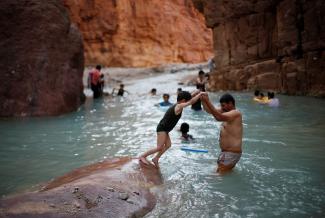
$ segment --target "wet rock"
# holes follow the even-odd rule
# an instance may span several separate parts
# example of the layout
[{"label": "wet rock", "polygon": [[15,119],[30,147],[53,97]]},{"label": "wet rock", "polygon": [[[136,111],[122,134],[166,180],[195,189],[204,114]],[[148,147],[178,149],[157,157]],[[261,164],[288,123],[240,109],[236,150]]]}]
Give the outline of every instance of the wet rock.
[{"label": "wet rock", "polygon": [[258,1],[244,0],[240,1],[234,0],[192,0],[197,8],[206,15],[206,23],[213,31],[214,50],[216,67],[210,78],[210,86],[212,90],[226,90],[267,89],[294,95],[305,95],[324,96],[325,90],[325,76],[324,72],[325,64],[325,29],[324,25],[325,19],[321,14],[325,14],[325,1],[321,0],[309,1],[283,0],[264,0]]},{"label": "wet rock", "polygon": [[106,190],[110,192],[115,192],[115,189],[110,187],[107,187]]},{"label": "wet rock", "polygon": [[[10,196],[0,199],[0,216],[5,213],[6,217],[75,217],[84,218],[93,217],[97,218],[108,217],[141,217],[154,208],[156,201],[154,197],[150,192],[151,188],[162,183],[162,178],[159,171],[155,167],[151,167],[142,168],[137,161],[130,158],[121,158],[117,159],[109,160],[77,169],[69,173],[50,182],[46,187],[39,191],[25,193],[20,195]],[[117,191],[111,192],[106,189],[112,187]],[[78,188],[77,192],[73,193],[76,188]],[[139,195],[133,193],[142,193]]]},{"label": "wet rock", "polygon": [[73,193],[77,193],[79,191],[79,187],[75,187],[73,191]]},{"label": "wet rock", "polygon": [[119,199],[124,200],[126,201],[129,197],[128,193],[124,193],[123,192],[119,193]]},{"label": "wet rock", "polygon": [[77,110],[82,103],[84,98],[82,80],[84,63],[82,37],[76,26],[71,23],[67,12],[63,5],[61,0],[51,0],[47,1],[39,0],[0,0],[0,33],[0,56],[0,70],[1,68],[0,80],[4,81],[0,87],[0,117],[23,116],[35,116],[58,115]]}]

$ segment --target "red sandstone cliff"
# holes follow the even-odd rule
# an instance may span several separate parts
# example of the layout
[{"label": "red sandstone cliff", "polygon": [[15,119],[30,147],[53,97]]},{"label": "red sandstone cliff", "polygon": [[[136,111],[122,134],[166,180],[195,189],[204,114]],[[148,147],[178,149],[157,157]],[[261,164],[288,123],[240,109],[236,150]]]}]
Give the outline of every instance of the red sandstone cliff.
[{"label": "red sandstone cliff", "polygon": [[284,93],[321,96],[325,96],[325,15],[325,1],[321,0],[263,0],[259,1],[253,0],[222,0],[218,1],[210,0],[193,0],[196,7],[205,14],[207,26],[213,30],[214,51],[216,68],[211,77],[211,86],[216,90],[270,89]]},{"label": "red sandstone cliff", "polygon": [[0,5],[0,67],[1,71],[0,76],[1,83],[0,88],[0,116],[29,116],[56,115],[73,111],[79,107],[84,97],[83,91],[82,78],[84,62],[81,36],[77,28],[71,24],[68,14],[61,1],[57,0],[1,0]]},{"label": "red sandstone cliff", "polygon": [[205,25],[204,17],[194,8],[193,3],[189,0],[152,0],[148,1],[144,0],[82,0],[78,1],[70,0],[64,0],[65,6],[69,9],[71,19],[77,24],[83,35],[84,41],[86,64],[95,64],[99,63],[107,66],[130,67],[139,67],[156,66],[161,64],[185,62],[190,63],[204,62],[212,56],[212,32]]}]

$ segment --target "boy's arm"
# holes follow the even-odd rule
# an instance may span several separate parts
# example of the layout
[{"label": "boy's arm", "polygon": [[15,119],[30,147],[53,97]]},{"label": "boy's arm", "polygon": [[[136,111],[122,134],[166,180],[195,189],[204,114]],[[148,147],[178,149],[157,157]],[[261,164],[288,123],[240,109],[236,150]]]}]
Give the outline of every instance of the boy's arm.
[{"label": "boy's arm", "polygon": [[182,109],[186,107],[195,103],[200,97],[203,92],[200,92],[200,93],[196,95],[192,98],[191,99],[190,101],[183,103],[177,104],[175,108],[175,113],[178,114],[180,113]]},{"label": "boy's arm", "polygon": [[197,89],[191,93],[191,97],[193,98],[194,97],[201,92],[200,91],[200,90]]},{"label": "boy's arm", "polygon": [[211,113],[217,121],[231,121],[235,119],[236,117],[240,115],[240,114],[237,110],[233,110],[228,112],[221,113],[221,111],[213,106],[213,104],[212,104],[207,96],[203,96],[202,98],[206,105],[209,109]]}]

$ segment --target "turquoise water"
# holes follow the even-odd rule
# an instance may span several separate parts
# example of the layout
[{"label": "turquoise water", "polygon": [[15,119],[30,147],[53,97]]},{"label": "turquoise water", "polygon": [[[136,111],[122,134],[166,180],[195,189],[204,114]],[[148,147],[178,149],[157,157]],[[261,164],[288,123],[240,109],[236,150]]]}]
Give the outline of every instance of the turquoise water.
[{"label": "turquoise water", "polygon": [[[162,157],[160,163],[164,184],[151,190],[158,196],[157,206],[145,217],[317,217],[325,216],[325,160],[324,156],[325,146],[325,100],[305,97],[279,96],[281,107],[272,108],[251,102],[251,93],[233,93],[238,109],[242,111],[244,122],[244,152],[239,163],[231,173],[221,176],[215,173],[217,155],[219,151],[218,140],[220,124],[205,112],[196,112],[186,109],[176,129],[180,126],[181,122],[188,122],[190,126],[190,133],[197,139],[186,146],[207,149],[209,153],[194,153],[181,151],[180,147],[185,144],[179,139],[180,133],[175,130],[171,132],[172,146]],[[45,182],[78,167],[108,158],[120,156],[136,156],[155,145],[156,140],[155,129],[158,122],[164,114],[164,109],[152,106],[162,100],[160,96],[151,97],[147,95],[151,88],[156,87],[159,94],[166,92],[171,93],[171,101],[175,103],[177,83],[186,73],[177,73],[158,76],[133,82],[125,80],[127,90],[133,93],[125,98],[103,99],[94,101],[90,98],[77,112],[57,117],[43,118],[9,119],[0,121],[0,194],[5,195],[28,189],[32,189]],[[210,98],[216,105],[221,93],[211,93]],[[182,86],[186,91],[194,88]]]}]

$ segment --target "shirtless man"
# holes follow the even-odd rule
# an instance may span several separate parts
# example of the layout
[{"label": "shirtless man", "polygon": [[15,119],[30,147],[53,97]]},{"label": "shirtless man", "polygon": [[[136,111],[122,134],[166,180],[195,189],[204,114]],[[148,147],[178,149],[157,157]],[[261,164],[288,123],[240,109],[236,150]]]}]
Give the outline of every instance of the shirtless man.
[{"label": "shirtless man", "polygon": [[207,93],[201,96],[203,106],[205,110],[213,116],[218,121],[223,122],[221,127],[219,141],[221,152],[218,158],[218,167],[217,172],[223,172],[231,170],[236,164],[239,160],[241,156],[242,150],[242,139],[243,131],[242,118],[242,114],[237,110],[236,110],[234,97],[229,94],[225,94],[220,98],[220,102],[221,108],[215,108],[209,99]]}]

